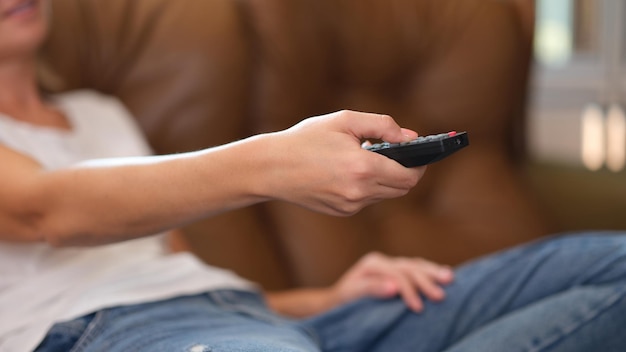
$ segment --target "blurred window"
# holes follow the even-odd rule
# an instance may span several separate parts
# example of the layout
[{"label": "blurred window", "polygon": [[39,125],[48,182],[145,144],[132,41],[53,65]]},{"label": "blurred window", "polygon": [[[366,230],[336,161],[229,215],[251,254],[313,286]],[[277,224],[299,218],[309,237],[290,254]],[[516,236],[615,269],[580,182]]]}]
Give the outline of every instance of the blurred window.
[{"label": "blurred window", "polygon": [[620,173],[624,168],[626,129],[624,109],[626,98],[623,87],[626,70],[624,63],[626,48],[626,0],[537,0],[534,54],[535,64],[532,81],[531,104],[528,131],[531,157],[543,161],[585,167],[591,170],[607,169]]}]

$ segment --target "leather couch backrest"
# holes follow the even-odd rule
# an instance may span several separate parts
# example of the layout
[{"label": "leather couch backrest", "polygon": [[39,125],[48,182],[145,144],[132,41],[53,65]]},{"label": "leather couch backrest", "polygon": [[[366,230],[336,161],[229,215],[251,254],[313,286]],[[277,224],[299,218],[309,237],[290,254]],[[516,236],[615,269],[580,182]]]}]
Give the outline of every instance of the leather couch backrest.
[{"label": "leather couch backrest", "polygon": [[178,0],[54,0],[51,36],[42,54],[43,87],[53,92],[88,87],[119,96],[136,116],[158,154],[191,150],[232,141],[252,134],[286,128],[305,117],[347,108],[393,115],[400,124],[426,134],[454,130],[470,132],[471,147],[448,160],[431,166],[419,186],[406,197],[377,204],[350,218],[331,218],[278,202],[227,213],[188,227],[188,239],[201,257],[211,263],[230,268],[270,288],[329,283],[365,251],[378,250],[399,255],[418,255],[454,264],[477,255],[536,237],[547,231],[527,189],[522,172],[525,106],[532,34],[532,0],[232,0],[216,1]]}]

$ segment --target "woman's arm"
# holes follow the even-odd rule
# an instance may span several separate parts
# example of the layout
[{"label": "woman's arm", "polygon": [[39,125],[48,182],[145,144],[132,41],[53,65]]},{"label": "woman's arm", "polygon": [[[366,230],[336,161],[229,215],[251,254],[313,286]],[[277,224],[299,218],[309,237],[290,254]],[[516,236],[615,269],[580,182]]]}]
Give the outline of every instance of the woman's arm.
[{"label": "woman's arm", "polygon": [[277,313],[290,317],[301,318],[309,317],[329,310],[340,304],[335,296],[334,291],[329,287],[324,288],[306,288],[272,292],[266,292],[265,296],[268,306]]},{"label": "woman's arm", "polygon": [[195,152],[163,156],[95,160],[58,171],[44,171],[37,162],[8,148],[0,148],[0,239],[18,241],[46,241],[54,245],[91,245],[113,242],[152,234],[222,212],[269,200],[281,200],[295,203],[313,210],[335,215],[349,215],[376,201],[404,195],[416,184],[425,168],[408,169],[385,157],[363,150],[360,146],[361,138],[380,138],[392,142],[406,141],[417,136],[414,132],[402,129],[388,116],[344,111],[306,120],[287,130],[252,137],[226,145]]},{"label": "woman's arm", "polygon": [[445,293],[442,287],[452,282],[454,278],[453,271],[447,266],[434,263],[421,258],[390,257],[383,254],[374,252],[366,255],[353,266],[332,286],[323,288],[298,289],[281,292],[267,292],[266,297],[267,303],[272,309],[281,314],[294,317],[306,317],[327,311],[335,307],[363,297],[389,298],[400,295],[409,308],[416,312],[421,312],[423,308],[423,302],[420,294],[431,301],[442,301],[445,297]]}]

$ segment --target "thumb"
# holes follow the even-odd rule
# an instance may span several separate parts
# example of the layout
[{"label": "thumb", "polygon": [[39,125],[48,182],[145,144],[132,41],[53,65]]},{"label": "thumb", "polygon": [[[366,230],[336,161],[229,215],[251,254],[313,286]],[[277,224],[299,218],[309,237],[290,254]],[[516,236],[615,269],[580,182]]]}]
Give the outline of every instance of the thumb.
[{"label": "thumb", "polygon": [[395,122],[393,118],[388,115],[371,113],[355,112],[347,111],[346,113],[346,122],[349,132],[359,139],[372,138],[380,139],[392,143],[398,143],[407,141],[417,138],[417,133],[409,129],[402,128]]}]

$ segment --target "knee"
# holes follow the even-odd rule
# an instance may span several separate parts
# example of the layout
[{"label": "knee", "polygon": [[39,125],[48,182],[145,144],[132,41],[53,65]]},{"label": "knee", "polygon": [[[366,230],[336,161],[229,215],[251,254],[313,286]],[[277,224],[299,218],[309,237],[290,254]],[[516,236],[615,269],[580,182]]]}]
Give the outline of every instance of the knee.
[{"label": "knee", "polygon": [[603,250],[614,253],[626,254],[626,232],[620,231],[588,231],[583,232],[560,234],[546,239],[537,243],[538,247],[549,249],[579,249],[583,252],[585,249],[594,250]]}]

